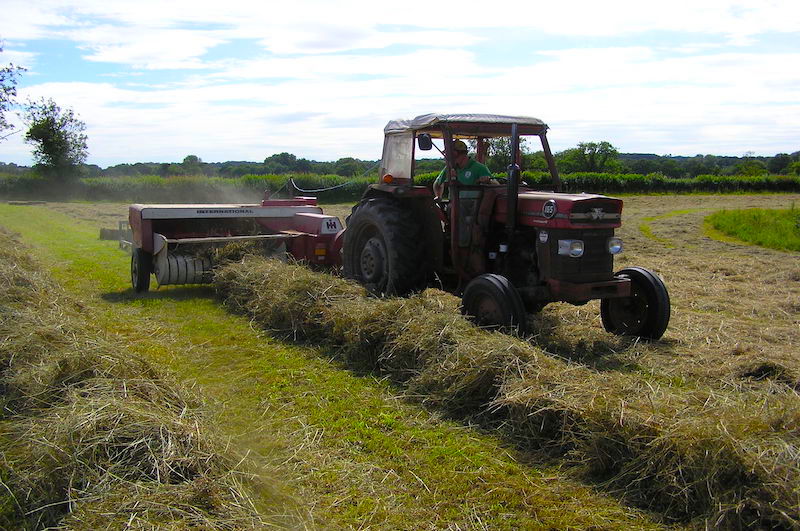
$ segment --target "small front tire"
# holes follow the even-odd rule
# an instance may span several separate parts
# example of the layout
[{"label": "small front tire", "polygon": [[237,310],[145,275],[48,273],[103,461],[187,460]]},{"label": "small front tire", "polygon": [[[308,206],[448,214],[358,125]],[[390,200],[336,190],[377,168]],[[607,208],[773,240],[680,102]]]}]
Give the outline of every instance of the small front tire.
[{"label": "small front tire", "polygon": [[609,332],[617,335],[636,336],[651,340],[658,340],[666,331],[670,318],[670,301],[667,289],[662,280],[653,272],[647,269],[639,267],[631,267],[620,271],[614,276],[631,279],[631,296],[622,298],[602,299],[601,304],[601,317],[604,328]]},{"label": "small front tire", "polygon": [[150,279],[152,268],[152,255],[140,248],[134,248],[131,258],[131,281],[134,292],[139,293],[143,293],[148,291],[150,286]]},{"label": "small front tire", "polygon": [[462,313],[468,316],[479,326],[492,329],[516,329],[519,335],[527,334],[527,315],[519,293],[505,276],[494,274],[484,274],[475,278],[467,285],[462,298]]}]

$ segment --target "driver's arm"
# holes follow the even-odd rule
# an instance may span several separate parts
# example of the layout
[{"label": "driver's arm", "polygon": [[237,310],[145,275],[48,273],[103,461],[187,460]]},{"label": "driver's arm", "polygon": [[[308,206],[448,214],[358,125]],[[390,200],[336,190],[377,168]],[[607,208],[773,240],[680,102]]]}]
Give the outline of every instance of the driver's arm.
[{"label": "driver's arm", "polygon": [[446,178],[445,180],[446,169],[443,169],[437,177],[434,182],[432,188],[434,195],[434,199],[442,199],[444,191]]},{"label": "driver's arm", "polygon": [[441,199],[443,195],[444,188],[444,184],[445,183],[436,181],[433,185],[433,191],[435,200],[436,199]]}]

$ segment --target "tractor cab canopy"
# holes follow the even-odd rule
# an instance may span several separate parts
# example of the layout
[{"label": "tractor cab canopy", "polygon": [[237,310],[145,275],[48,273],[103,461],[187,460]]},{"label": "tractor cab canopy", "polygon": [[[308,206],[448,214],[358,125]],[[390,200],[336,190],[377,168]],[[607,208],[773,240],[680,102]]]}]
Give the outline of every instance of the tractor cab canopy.
[{"label": "tractor cab canopy", "polygon": [[[487,114],[433,114],[421,115],[411,119],[399,119],[388,122],[384,129],[385,136],[381,168],[381,177],[391,176],[392,181],[399,183],[412,181],[416,139],[421,136],[445,140],[444,152],[446,160],[451,160],[450,141],[457,139],[478,140],[477,158],[482,163],[486,153],[486,140],[491,138],[529,135],[535,135],[541,138],[546,159],[552,159],[546,137],[547,125],[540,119],[527,116],[514,116]],[[550,172],[556,170],[553,163]],[[420,149],[425,149],[420,143]],[[553,179],[558,179],[556,174]]]},{"label": "tractor cab canopy", "polygon": [[384,128],[385,136],[408,133],[427,133],[434,138],[444,138],[444,130],[449,130],[454,138],[480,138],[507,137],[511,135],[511,124],[517,124],[520,135],[539,135],[547,130],[547,125],[539,119],[525,116],[514,116],[483,114],[425,114],[410,120],[392,120]]}]

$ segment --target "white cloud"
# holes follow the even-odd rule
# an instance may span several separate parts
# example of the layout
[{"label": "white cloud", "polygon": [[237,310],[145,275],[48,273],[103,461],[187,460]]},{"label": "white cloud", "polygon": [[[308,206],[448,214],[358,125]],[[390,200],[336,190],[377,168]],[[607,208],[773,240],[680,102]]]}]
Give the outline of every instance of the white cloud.
[{"label": "white cloud", "polygon": [[[283,4],[279,11],[270,3],[255,3],[243,0],[215,1],[107,0],[83,0],[79,2],[41,0],[34,3],[18,0],[8,0],[4,7],[5,23],[0,23],[0,36],[28,39],[61,33],[92,49],[101,49],[94,59],[119,61],[128,56],[137,64],[145,63],[159,64],[161,53],[172,53],[172,47],[183,48],[180,57],[197,59],[217,39],[241,38],[261,40],[266,48],[275,53],[316,53],[384,47],[394,43],[415,43],[438,46],[463,46],[475,42],[466,28],[491,28],[515,32],[542,32],[549,35],[586,36],[616,36],[668,31],[727,36],[737,42],[746,44],[753,35],[777,32],[797,32],[800,28],[800,4],[793,0],[764,2],[719,0],[676,0],[659,3],[624,0],[605,2],[574,0],[546,3],[496,0],[489,5],[484,1],[465,0],[456,5],[440,2],[417,8],[399,7],[396,3],[343,0],[337,2],[304,0]],[[127,34],[140,34],[142,41],[152,40],[164,46],[143,45],[128,39],[126,45],[119,41]],[[382,26],[418,28],[433,30],[379,31]],[[117,29],[116,35],[101,29],[110,25]],[[110,51],[106,49],[109,39],[117,45]],[[124,53],[127,46],[133,47],[137,53]]]},{"label": "white cloud", "polygon": [[85,29],[65,31],[66,36],[80,43],[82,47],[91,51],[84,58],[91,61],[128,64],[135,68],[161,69],[172,68],[197,68],[203,66],[197,58],[201,56],[209,49],[226,41],[208,32],[201,33],[185,30],[119,27],[104,25]]},{"label": "white cloud", "polygon": [[[40,38],[72,41],[83,52],[84,60],[146,70],[185,70],[182,76],[152,84],[121,72],[100,81],[80,72],[58,83],[39,83],[29,74],[22,97],[53,97],[60,105],[74,108],[88,125],[90,160],[104,164],[141,160],[179,160],[191,152],[208,161],[235,159],[259,160],[272,153],[286,151],[325,161],[347,155],[378,158],[383,126],[388,119],[438,111],[494,112],[540,116],[551,125],[554,149],[563,149],[583,140],[609,140],[624,151],[737,154],[750,149],[766,154],[796,150],[800,117],[796,94],[800,88],[800,53],[778,53],[749,45],[766,33],[800,32],[800,2],[684,1],[656,4],[627,0],[605,3],[570,0],[546,4],[505,0],[401,6],[376,1],[300,1],[280,6],[239,1],[114,1],[6,0],[0,34],[9,44],[1,59],[36,65],[39,58],[25,46]],[[493,35],[522,42],[529,36],[595,37],[603,42],[625,42],[625,45],[528,52],[533,61],[521,66],[493,66],[490,59],[477,60],[475,53],[483,43],[492,44]],[[248,57],[226,56],[210,61],[204,58],[219,45],[246,41],[257,44]],[[18,136],[0,145],[0,160],[26,161],[28,150]],[[629,44],[656,32],[685,36],[674,45]]]}]

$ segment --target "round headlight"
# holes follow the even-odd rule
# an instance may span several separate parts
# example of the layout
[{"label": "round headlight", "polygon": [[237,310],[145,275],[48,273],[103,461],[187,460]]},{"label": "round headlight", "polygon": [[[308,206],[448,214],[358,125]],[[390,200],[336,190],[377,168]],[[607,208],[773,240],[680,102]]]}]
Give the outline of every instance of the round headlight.
[{"label": "round headlight", "polygon": [[558,240],[558,254],[560,255],[572,257],[581,257],[584,253],[584,242],[581,240]]},{"label": "round headlight", "polygon": [[621,239],[617,237],[613,237],[608,239],[607,244],[607,249],[610,254],[620,254],[623,250],[623,243]]}]

